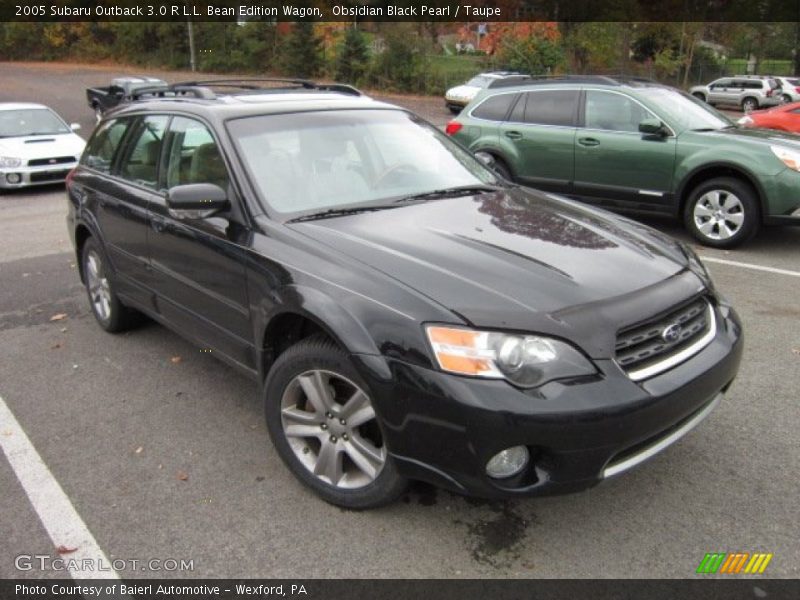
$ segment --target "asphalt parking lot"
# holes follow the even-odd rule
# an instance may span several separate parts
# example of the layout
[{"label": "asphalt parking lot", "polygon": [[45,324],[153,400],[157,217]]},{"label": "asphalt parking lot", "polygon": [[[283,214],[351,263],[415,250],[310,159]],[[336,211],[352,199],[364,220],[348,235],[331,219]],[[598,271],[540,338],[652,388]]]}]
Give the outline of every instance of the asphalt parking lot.
[{"label": "asphalt parking lot", "polygon": [[[84,527],[77,532],[115,564],[123,577],[339,578],[346,577],[661,577],[691,577],[706,552],[773,552],[767,575],[774,577],[800,577],[800,529],[797,502],[800,473],[800,308],[796,302],[800,288],[800,229],[768,229],[740,251],[700,250],[719,288],[739,310],[746,330],[746,350],[740,374],[724,402],[698,429],[655,459],[622,477],[577,495],[504,502],[473,501],[419,484],[393,506],[369,512],[347,512],[325,504],[301,487],[270,448],[257,387],[229,368],[152,322],[119,337],[106,334],[95,325],[76,271],[64,220],[66,208],[63,186],[0,195],[0,404],[16,421],[0,418],[0,439],[25,435]],[[20,571],[19,555],[77,556],[87,548],[63,547],[47,534],[53,521],[64,524],[63,513],[41,513],[29,487],[15,475],[19,463],[0,453],[0,578],[64,576],[48,565]],[[101,67],[0,63],[0,100],[44,101],[70,122],[80,122],[87,137],[94,117],[84,100],[84,87],[103,84],[123,70]],[[391,97],[440,125],[450,118],[439,99]],[[672,220],[652,220],[647,223],[683,239],[689,239]],[[192,569],[167,570],[168,560],[191,561]],[[161,571],[132,562],[161,560]]]}]

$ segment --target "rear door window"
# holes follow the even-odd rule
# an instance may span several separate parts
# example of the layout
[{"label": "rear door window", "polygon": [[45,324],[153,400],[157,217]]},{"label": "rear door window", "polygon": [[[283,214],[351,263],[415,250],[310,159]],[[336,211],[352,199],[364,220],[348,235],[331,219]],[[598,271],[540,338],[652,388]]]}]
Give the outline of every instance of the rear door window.
[{"label": "rear door window", "polygon": [[527,100],[525,104],[524,122],[530,124],[575,127],[575,122],[579,96],[578,90],[541,90],[541,91],[526,92]]},{"label": "rear door window", "polygon": [[514,100],[517,98],[518,94],[514,93],[504,93],[491,96],[485,100],[477,107],[472,111],[471,115],[476,118],[485,120],[501,122],[505,121]]},{"label": "rear door window", "polygon": [[139,121],[131,142],[128,146],[126,155],[120,166],[120,176],[133,182],[153,189],[157,188],[158,176],[158,164],[165,132],[169,117],[165,115],[145,116]]},{"label": "rear door window", "polygon": [[105,122],[96,130],[89,141],[81,159],[81,164],[92,169],[105,173],[109,173],[115,156],[123,138],[131,123],[131,119],[118,119]]}]

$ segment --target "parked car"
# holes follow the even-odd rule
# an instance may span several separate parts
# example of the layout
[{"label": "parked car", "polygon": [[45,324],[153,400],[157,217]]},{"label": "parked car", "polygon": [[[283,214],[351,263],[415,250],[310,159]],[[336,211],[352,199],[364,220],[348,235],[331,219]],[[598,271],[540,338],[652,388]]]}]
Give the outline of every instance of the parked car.
[{"label": "parked car", "polygon": [[156,78],[141,76],[127,76],[113,79],[110,86],[90,88],[86,90],[88,104],[94,111],[98,121],[106,111],[122,103],[130,100],[133,94],[145,89],[164,90],[169,86],[165,81]]},{"label": "parked car", "polygon": [[0,103],[0,190],[21,188],[34,185],[50,184],[64,181],[70,170],[75,167],[85,145],[84,140],[74,132],[80,129],[80,125],[76,123],[69,125],[51,109],[41,104],[27,103]]},{"label": "parked car", "polygon": [[164,99],[134,102],[100,121],[68,186],[69,228],[95,319],[109,333],[123,330],[137,310],[170,327],[263,384],[267,427],[278,454],[299,480],[329,502],[351,508],[374,507],[398,497],[409,479],[424,480],[461,493],[495,498],[582,490],[634,467],[686,434],[714,409],[736,375],[742,351],[742,328],[734,310],[718,292],[691,248],[632,221],[561,198],[509,184],[434,127],[406,110],[366,98],[346,86],[270,88],[218,95],[210,82],[196,87],[196,101],[184,86],[180,102]]},{"label": "parked car", "polygon": [[762,224],[800,225],[800,142],[795,136],[740,128],[715,109],[673,88],[647,82],[584,76],[516,82],[485,90],[445,130],[472,151],[488,153],[495,160],[497,170],[514,181],[619,210],[680,216],[688,230],[704,245],[731,248],[752,237]]},{"label": "parked car", "polygon": [[794,133],[800,133],[800,101],[795,103],[785,104],[767,110],[751,112],[736,121],[740,126],[748,128],[760,128],[769,129]]},{"label": "parked car", "polygon": [[775,78],[756,76],[735,76],[721,78],[712,82],[707,85],[695,86],[690,89],[691,95],[713,106],[722,105],[739,107],[745,112],[778,105],[782,100],[780,83]]},{"label": "parked car", "polygon": [[448,89],[445,95],[445,103],[448,109],[456,115],[482,90],[488,87],[492,82],[505,79],[522,77],[521,73],[509,71],[494,71],[480,74],[472,78],[464,84]]},{"label": "parked car", "polygon": [[773,78],[781,85],[781,99],[784,104],[796,102],[800,101],[800,78],[788,77],[777,77]]}]

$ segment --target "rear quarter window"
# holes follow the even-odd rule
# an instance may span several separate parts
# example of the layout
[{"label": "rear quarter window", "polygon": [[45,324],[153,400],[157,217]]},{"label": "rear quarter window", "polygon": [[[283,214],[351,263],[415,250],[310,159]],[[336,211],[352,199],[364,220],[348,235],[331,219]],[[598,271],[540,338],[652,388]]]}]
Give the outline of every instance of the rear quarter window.
[{"label": "rear quarter window", "polygon": [[518,95],[515,93],[505,93],[488,97],[471,112],[471,116],[480,119],[500,122],[505,120],[508,114],[512,104]]}]

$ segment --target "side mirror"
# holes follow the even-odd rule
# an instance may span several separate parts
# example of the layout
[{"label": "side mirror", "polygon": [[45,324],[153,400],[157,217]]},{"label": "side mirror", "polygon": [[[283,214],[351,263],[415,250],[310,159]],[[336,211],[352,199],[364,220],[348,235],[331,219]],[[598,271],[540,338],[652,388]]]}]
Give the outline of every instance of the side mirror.
[{"label": "side mirror", "polygon": [[668,133],[665,126],[659,119],[652,118],[641,120],[638,127],[639,131],[646,134],[664,136]]},{"label": "side mirror", "polygon": [[70,126],[70,128],[73,132],[81,129],[81,125],[78,123],[71,123]]},{"label": "side mirror", "polygon": [[230,207],[226,192],[217,185],[205,183],[199,183],[175,186],[167,191],[166,203],[171,215],[179,219],[204,219]]},{"label": "side mirror", "polygon": [[479,160],[483,164],[490,169],[494,169],[496,162],[494,156],[486,152],[479,151],[474,154],[475,158]]}]

